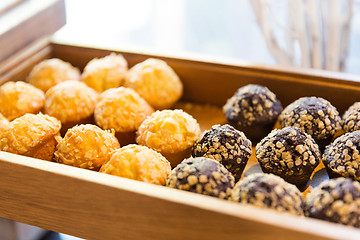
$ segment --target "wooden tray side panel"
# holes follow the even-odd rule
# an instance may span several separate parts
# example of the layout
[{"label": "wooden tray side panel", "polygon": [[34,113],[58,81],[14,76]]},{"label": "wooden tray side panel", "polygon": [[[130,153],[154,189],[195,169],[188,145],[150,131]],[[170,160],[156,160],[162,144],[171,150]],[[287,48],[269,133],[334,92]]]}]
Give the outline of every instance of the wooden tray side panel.
[{"label": "wooden tray side panel", "polygon": [[[197,207],[176,202],[162,198],[150,197],[143,194],[129,191],[106,185],[109,179],[114,183],[125,181],[128,186],[138,188],[142,184],[141,188],[152,187],[146,184],[76,168],[43,161],[0,152],[0,157],[7,160],[0,160],[0,217],[6,218],[88,239],[213,239],[239,239],[269,239],[269,235],[273,239],[308,239],[316,237],[312,234],[270,225],[201,208],[202,203],[199,202]],[[190,194],[156,186],[160,195],[170,190],[180,197],[188,196],[191,203],[194,194]],[[209,200],[220,203],[219,207],[214,203],[214,208],[221,208],[221,204],[227,204],[227,202],[195,194],[195,198],[200,199],[205,206]],[[32,167],[21,164],[16,164],[19,160],[28,162]],[[315,236],[319,239],[331,239],[333,238]],[[54,173],[55,169],[59,170],[59,174]],[[350,239],[357,235],[349,235]],[[167,198],[173,195],[167,193]],[[264,216],[258,214],[259,219]]]},{"label": "wooden tray side panel", "polygon": [[64,0],[49,0],[45,1],[39,0],[33,0],[31,1],[25,1],[17,6],[17,7],[8,11],[1,17],[0,30],[0,44],[1,48],[0,57],[0,62],[3,61],[30,44],[44,37],[52,34],[66,23]]},{"label": "wooden tray side panel", "polygon": [[[178,73],[184,84],[184,93],[183,100],[186,101],[199,103],[214,104],[218,106],[223,106],[228,98],[231,97],[238,88],[248,84],[260,84],[266,86],[276,94],[282,103],[284,107],[300,97],[307,96],[318,96],[327,99],[337,107],[341,114],[351,105],[355,102],[360,100],[360,78],[352,75],[335,73],[324,71],[305,69],[288,70],[284,68],[265,66],[232,65],[217,63],[210,63],[193,60],[188,60],[138,53],[119,52],[124,55],[130,66],[145,60],[150,57],[157,57],[166,61]],[[53,44],[53,56],[68,61],[82,69],[88,61],[96,57],[101,57],[115,51],[88,48],[57,44]]]}]

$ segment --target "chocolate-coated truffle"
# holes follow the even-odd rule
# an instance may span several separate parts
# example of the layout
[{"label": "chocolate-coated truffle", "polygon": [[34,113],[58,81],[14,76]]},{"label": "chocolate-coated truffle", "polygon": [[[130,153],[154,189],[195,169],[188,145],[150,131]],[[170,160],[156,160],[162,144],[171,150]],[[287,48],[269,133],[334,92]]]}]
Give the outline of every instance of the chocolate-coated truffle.
[{"label": "chocolate-coated truffle", "polygon": [[215,160],[203,157],[198,157],[194,158],[189,158],[185,160],[172,170],[166,182],[166,186],[174,188],[203,194],[211,196],[218,197],[222,199],[227,199],[230,197],[232,188],[234,187],[234,178],[232,175],[225,167]]},{"label": "chocolate-coated truffle", "polygon": [[306,184],[310,177],[313,171],[320,162],[321,156],[318,146],[310,135],[305,133],[298,128],[292,127],[288,127],[281,129],[275,129],[266,137],[256,146],[256,156],[264,173],[272,173],[281,177],[287,181],[300,187]]},{"label": "chocolate-coated truffle", "polygon": [[246,134],[251,140],[256,140],[266,135],[272,128],[283,108],[279,100],[277,99],[275,94],[266,87],[253,84],[249,84],[237,90],[233,96],[229,99],[227,101],[223,108],[227,121]]},{"label": "chocolate-coated truffle", "polygon": [[296,215],[303,215],[303,208],[302,210],[303,202],[301,192],[293,185],[285,181],[281,178],[272,174],[255,173],[238,182],[235,186],[232,192],[232,200],[245,204],[250,204],[258,207],[271,209],[282,212],[285,212]]},{"label": "chocolate-coated truffle", "polygon": [[304,207],[305,216],[329,221],[360,228],[360,183],[352,180],[340,177],[342,178],[332,179],[323,182],[306,196]]},{"label": "chocolate-coated truffle", "polygon": [[236,181],[240,179],[243,171],[252,152],[252,148],[251,141],[247,139],[243,132],[237,130],[230,125],[224,124],[226,125],[214,125],[211,129],[204,132],[194,146],[192,152],[192,157],[201,157],[201,156],[214,159],[224,165],[234,176]]},{"label": "chocolate-coated truffle", "polygon": [[345,132],[350,132],[360,130],[360,102],[355,102],[352,106],[351,105],[345,113],[344,113],[342,118],[343,120],[343,128]]},{"label": "chocolate-coated truffle", "polygon": [[310,134],[316,141],[328,139],[331,140],[335,133],[341,130],[341,119],[337,110],[330,102],[322,98],[318,97],[302,97],[292,103],[286,107],[280,115],[279,119],[281,127],[285,127],[290,126],[299,128],[308,134]]},{"label": "chocolate-coated truffle", "polygon": [[339,177],[341,176],[354,179],[360,181],[360,156],[359,152],[360,146],[360,131],[354,131],[341,136],[337,138],[334,142],[327,146],[323,155],[323,162],[327,170],[330,177]]}]

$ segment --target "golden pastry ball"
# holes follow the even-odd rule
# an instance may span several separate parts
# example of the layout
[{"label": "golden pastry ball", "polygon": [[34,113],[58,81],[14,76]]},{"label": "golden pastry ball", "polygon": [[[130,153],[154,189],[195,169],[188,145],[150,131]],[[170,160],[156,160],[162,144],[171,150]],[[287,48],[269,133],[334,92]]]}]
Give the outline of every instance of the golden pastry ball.
[{"label": "golden pastry ball", "polygon": [[79,80],[80,76],[80,71],[69,63],[56,58],[44,60],[43,61],[34,66],[27,79],[28,82],[38,88],[45,92],[50,88],[61,82],[68,80]]},{"label": "golden pastry ball", "polygon": [[102,58],[96,58],[90,61],[86,66],[81,76],[81,80],[85,83],[90,87],[99,92],[102,92],[108,89],[112,88],[116,88],[122,86],[125,80],[126,75],[128,68],[127,60],[120,54],[113,53],[109,55]]},{"label": "golden pastry ball", "polygon": [[0,87],[0,112],[4,117],[10,121],[14,119],[24,115],[26,113],[32,113],[34,114],[40,112],[44,106],[45,102],[45,96],[43,92],[35,87],[29,84],[24,82],[19,81],[17,82],[8,82]]},{"label": "golden pastry ball", "polygon": [[77,167],[94,170],[99,170],[102,165],[110,159],[110,153],[114,150],[120,148],[120,144],[112,132],[103,130],[96,126],[91,124],[82,124],[69,129],[66,133],[64,137],[57,146],[54,154],[54,158],[57,162]]},{"label": "golden pastry ball", "polygon": [[177,75],[171,67],[167,63],[163,61],[158,59],[151,58],[137,64],[131,68],[128,72],[126,80],[124,86],[133,88],[141,96],[155,108],[158,109],[163,109],[168,108],[178,101],[182,95],[183,91],[183,87],[182,83]]},{"label": "golden pastry ball", "polygon": [[150,183],[160,185],[164,185],[168,176],[171,171],[171,167],[169,161],[159,153],[147,147],[131,144],[116,150],[112,154],[110,160],[101,167],[100,172],[136,180]]},{"label": "golden pastry ball", "polygon": [[51,116],[55,117],[61,121],[63,125],[69,125],[65,127],[71,127],[74,125],[82,123],[90,123],[95,109],[96,104],[98,100],[98,93],[94,90],[83,83],[75,80],[68,81],[62,82],[51,88],[46,92],[46,100],[44,109],[45,113]]},{"label": "golden pastry ball", "polygon": [[192,116],[181,110],[163,110],[161,111],[157,111],[143,121],[138,130],[136,140],[138,144],[146,146],[161,153],[165,158],[169,160],[173,168],[185,158],[190,156],[191,148],[200,136],[200,127],[196,120]]},{"label": "golden pastry ball", "polygon": [[52,160],[54,151],[57,144],[57,141],[60,136],[59,132],[62,124],[55,118],[40,113],[38,114],[26,114],[12,121],[5,126],[1,134],[0,146],[0,150],[8,152],[32,157],[50,161]]},{"label": "golden pastry ball", "polygon": [[100,95],[99,101],[95,109],[94,115],[96,124],[105,129],[114,129],[118,137],[120,142],[124,144],[121,140],[122,136],[118,136],[118,133],[123,133],[123,135],[126,133],[133,133],[133,142],[135,142],[135,132],[147,116],[151,115],[154,111],[152,107],[132,89],[128,88],[120,87],[107,90]]},{"label": "golden pastry ball", "polygon": [[0,136],[1,134],[2,131],[9,122],[0,112]]}]

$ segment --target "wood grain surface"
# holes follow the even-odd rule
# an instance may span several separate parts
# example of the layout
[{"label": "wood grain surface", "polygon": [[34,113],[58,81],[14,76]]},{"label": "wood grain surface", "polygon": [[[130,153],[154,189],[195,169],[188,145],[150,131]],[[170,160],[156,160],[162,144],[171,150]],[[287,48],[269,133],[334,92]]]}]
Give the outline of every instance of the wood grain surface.
[{"label": "wood grain surface", "polygon": [[21,1],[17,2],[15,7],[11,8],[6,11],[1,13],[0,30],[0,45],[1,49],[0,54],[0,62],[1,62],[10,57],[17,52],[28,46],[30,44],[44,37],[52,34],[65,24],[65,13],[64,0],[29,0],[25,1]]}]

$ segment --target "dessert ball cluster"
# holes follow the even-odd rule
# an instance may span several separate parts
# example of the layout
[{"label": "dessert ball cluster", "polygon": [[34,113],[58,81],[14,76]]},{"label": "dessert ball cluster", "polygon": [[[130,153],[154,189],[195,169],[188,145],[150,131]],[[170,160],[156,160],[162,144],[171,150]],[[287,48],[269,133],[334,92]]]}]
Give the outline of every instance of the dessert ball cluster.
[{"label": "dessert ball cluster", "polygon": [[41,159],[51,161],[57,144],[58,138],[60,138],[60,131],[61,125],[60,121],[55,118],[45,115],[41,113],[37,114],[32,114],[28,113],[6,124],[0,135],[1,136],[0,143],[0,150],[8,152],[22,155]]},{"label": "dessert ball cluster", "polygon": [[281,212],[285,212],[296,215],[304,215],[302,195],[300,191],[293,185],[288,183],[281,178],[272,174],[267,174],[258,173],[250,175],[243,180],[238,182],[235,186],[232,192],[232,200],[245,204],[248,204],[263,208],[272,209]]},{"label": "dessert ball cluster", "polygon": [[256,147],[256,157],[258,160],[262,169],[266,173],[272,173],[281,177],[287,181],[300,187],[306,184],[310,177],[313,171],[320,162],[321,156],[318,146],[312,138],[312,137],[296,127],[288,127],[281,129],[275,129],[267,136],[258,143]]},{"label": "dessert ball cluster", "polygon": [[104,163],[108,161],[112,152],[120,147],[118,140],[115,137],[113,133],[103,130],[95,125],[87,124],[76,126],[68,130],[64,137],[59,142],[54,153],[55,157],[54,158],[57,162],[77,167],[94,170],[99,170]]},{"label": "dessert ball cluster", "polygon": [[36,65],[32,70],[26,80],[32,85],[41,90],[45,92],[52,87],[56,85],[61,82],[69,80],[79,80],[80,75],[80,71],[69,63],[56,58],[51,58],[53,59],[48,59],[41,62]]},{"label": "dessert ball cluster", "polygon": [[230,172],[221,164],[219,162],[209,158],[201,157],[197,157],[195,158],[189,158],[185,160],[175,167],[171,172],[166,182],[166,186],[177,189],[189,191],[211,196],[218,197],[222,199],[228,199],[231,195],[232,188],[234,187],[235,182],[234,178]]},{"label": "dessert ball cluster", "polygon": [[[344,113],[342,121],[337,109],[328,101],[319,97],[302,97],[290,104],[284,109],[274,93],[264,86],[250,84],[238,89],[222,108],[227,123],[216,124],[202,133],[198,122],[194,117],[180,109],[170,109],[183,95],[183,86],[179,77],[167,63],[158,59],[148,59],[133,66],[128,71],[128,63],[121,54],[113,54],[94,59],[87,64],[82,73],[70,64],[57,59],[46,60],[36,65],[27,78],[28,83],[20,82],[8,82],[0,87],[0,150],[96,171],[107,174],[192,192],[296,215],[313,217],[356,227],[360,227],[360,162],[360,103],[355,103]],[[307,185],[322,159],[331,179],[322,183],[308,194],[303,202],[302,190]],[[246,172],[243,180],[242,176],[256,142],[255,154],[263,173]],[[318,144],[323,141],[329,144],[321,156]],[[335,139],[341,132],[342,127],[347,133]],[[105,177],[109,179],[116,179],[112,176]]]},{"label": "dessert ball cluster", "polygon": [[351,132],[355,131],[360,130],[360,102],[355,102],[354,104],[350,106],[346,112],[344,113],[342,118],[343,122],[343,130],[346,132]]},{"label": "dessert ball cluster", "polygon": [[224,125],[214,125],[211,129],[204,132],[199,139],[195,144],[192,150],[192,157],[204,157],[211,158],[218,161],[228,169],[234,176],[236,181],[239,180],[250,156],[252,152],[252,145],[250,140],[248,140],[244,133],[237,130],[231,126],[226,124]]},{"label": "dessert ball cluster", "polygon": [[45,102],[45,96],[43,92],[35,87],[31,85],[24,82],[8,82],[0,87],[0,112],[6,119],[10,121],[22,116],[27,113],[31,113],[35,114],[41,111],[44,106]]},{"label": "dessert ball cluster", "polygon": [[330,177],[345,177],[360,181],[360,152],[359,154],[360,146],[360,131],[354,131],[341,136],[337,138],[334,142],[327,146],[323,155],[323,162],[327,170]]},{"label": "dessert ball cluster", "polygon": [[174,167],[185,158],[190,156],[193,145],[200,135],[200,127],[196,120],[192,116],[181,110],[164,110],[160,111],[157,111],[144,120],[137,131],[137,136],[136,140],[138,144],[146,146],[159,152],[168,159],[173,167]]},{"label": "dessert ball cluster", "polygon": [[225,116],[229,123],[233,125],[237,128],[242,131],[253,140],[256,141],[265,135],[271,130],[279,115],[283,109],[281,103],[276,97],[276,95],[267,88],[263,86],[253,84],[249,84],[237,90],[233,96],[229,98],[223,108]]},{"label": "dessert ball cluster", "polygon": [[159,59],[150,58],[142,62],[137,64],[130,69],[127,76],[124,86],[132,88],[156,109],[163,109],[171,107],[175,102],[179,100],[182,95],[183,91],[183,86],[181,81],[177,75],[171,67],[165,62]]},{"label": "dessert ball cluster", "polygon": [[96,58],[92,60],[86,65],[82,74],[81,75],[81,79],[84,83],[98,92],[102,92],[108,89],[120,87],[124,84],[128,68],[127,60],[120,54],[113,53],[109,55],[102,58]]},{"label": "dessert ball cluster", "polygon": [[98,93],[91,88],[87,86],[83,83],[78,81],[70,80],[59,83],[49,89],[46,93],[46,98],[44,110],[45,113],[58,119],[62,122],[64,131],[63,130],[63,135],[67,129],[77,124],[92,123],[93,114],[98,100]]},{"label": "dessert ball cluster", "polygon": [[170,173],[171,169],[170,163],[159,153],[147,147],[131,144],[116,150],[111,154],[110,160],[101,167],[100,172],[127,178],[141,181],[159,185],[164,185],[167,178]]},{"label": "dessert ball cluster", "polygon": [[[112,88],[107,90],[100,95],[100,100],[96,106],[94,115],[96,124],[105,129],[114,129],[120,141],[124,144],[128,142],[133,143],[135,142],[135,132],[146,118],[154,112],[153,108],[133,90],[129,88],[120,87],[118,88]],[[128,134],[132,139],[125,138]]]},{"label": "dessert ball cluster", "polygon": [[281,127],[291,126],[300,128],[300,129],[313,137],[317,141],[324,140],[328,140],[332,138],[337,132],[341,130],[341,119],[337,110],[330,102],[322,98],[318,97],[302,97],[292,103],[286,107],[279,117]]},{"label": "dessert ball cluster", "polygon": [[306,196],[304,207],[305,215],[309,217],[330,221],[359,228],[360,226],[360,183],[347,178],[339,178],[328,180],[323,182],[316,188]]}]

